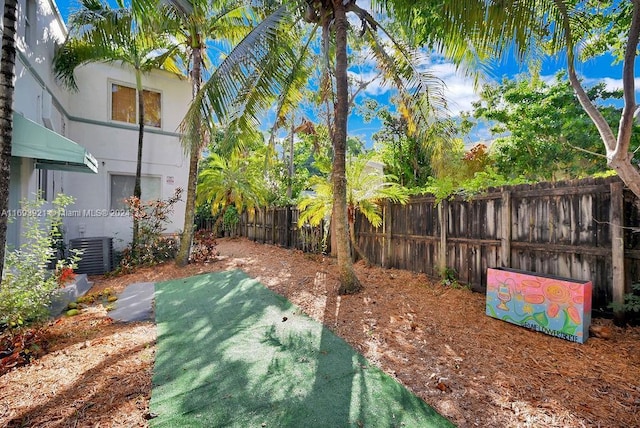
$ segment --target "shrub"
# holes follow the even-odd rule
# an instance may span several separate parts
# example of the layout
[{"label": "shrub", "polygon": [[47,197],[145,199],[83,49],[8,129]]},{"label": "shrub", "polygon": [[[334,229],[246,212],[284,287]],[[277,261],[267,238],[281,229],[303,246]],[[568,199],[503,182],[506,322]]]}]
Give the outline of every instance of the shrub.
[{"label": "shrub", "polygon": [[223,226],[224,230],[230,234],[234,238],[237,225],[240,221],[240,217],[235,205],[230,205],[232,206],[228,206],[224,212],[223,219]]},{"label": "shrub", "polygon": [[455,269],[447,267],[440,271],[441,283],[443,286],[448,287],[455,289],[465,289],[469,290],[471,286],[458,283],[458,275]]},{"label": "shrub", "polygon": [[192,251],[191,249],[190,261],[196,263],[215,261],[219,253],[216,248],[217,245],[214,232],[206,230],[198,230],[194,236],[194,245]]},{"label": "shrub", "polygon": [[55,274],[58,285],[62,287],[68,282],[74,280],[76,275],[72,266],[62,266],[56,269]]},{"label": "shrub", "polygon": [[624,299],[624,303],[620,304],[612,303],[608,307],[616,311],[620,311],[625,313],[631,315],[631,318],[637,321],[639,317],[640,309],[640,283],[635,283],[631,285],[633,292],[625,294]]},{"label": "shrub", "polygon": [[[7,252],[5,260],[4,276],[0,285],[0,324],[10,328],[16,328],[46,318],[49,314],[48,309],[53,291],[59,286],[58,277],[49,271],[48,267],[56,253],[55,242],[61,237],[62,216],[66,207],[74,201],[72,197],[60,194],[53,200],[54,210],[42,210],[44,200],[38,195],[34,201],[21,201],[21,210],[25,243],[18,249]],[[57,270],[73,270],[79,255],[75,252],[69,260],[58,260],[56,264]]]},{"label": "shrub", "polygon": [[137,244],[134,251],[131,245],[124,249],[121,255],[120,270],[126,272],[140,266],[148,266],[174,259],[179,247],[175,238],[163,236],[167,223],[176,203],[181,199],[182,188],[177,188],[173,196],[165,200],[142,201],[135,197],[127,198],[126,202],[132,214],[139,221],[139,234]]}]

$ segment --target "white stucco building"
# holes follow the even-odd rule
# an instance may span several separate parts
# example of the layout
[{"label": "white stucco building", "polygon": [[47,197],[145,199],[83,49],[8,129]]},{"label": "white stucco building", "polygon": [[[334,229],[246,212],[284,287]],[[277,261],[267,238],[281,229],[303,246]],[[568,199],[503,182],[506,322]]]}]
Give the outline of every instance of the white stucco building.
[{"label": "white stucco building", "polygon": [[[130,216],[122,214],[123,198],[132,194],[136,164],[138,133],[136,110],[137,106],[134,74],[128,69],[118,65],[92,64],[78,69],[76,75],[79,91],[71,92],[57,84],[52,73],[52,60],[56,47],[65,40],[66,28],[53,0],[19,0],[17,31],[16,84],[14,107],[14,131],[10,195],[10,208],[17,211],[20,199],[31,198],[40,190],[49,202],[58,192],[73,196],[76,202],[65,219],[65,240],[96,237],[112,237],[115,248],[122,248],[130,242],[132,221]],[[163,71],[155,71],[143,77],[145,103],[148,103],[144,140],[142,171],[142,186],[143,200],[171,197],[177,187],[187,189],[188,161],[182,150],[177,129],[190,103],[191,93],[189,81]],[[184,201],[177,204],[167,232],[176,233],[183,227]],[[20,246],[20,223],[18,219],[9,226],[8,245]]]}]

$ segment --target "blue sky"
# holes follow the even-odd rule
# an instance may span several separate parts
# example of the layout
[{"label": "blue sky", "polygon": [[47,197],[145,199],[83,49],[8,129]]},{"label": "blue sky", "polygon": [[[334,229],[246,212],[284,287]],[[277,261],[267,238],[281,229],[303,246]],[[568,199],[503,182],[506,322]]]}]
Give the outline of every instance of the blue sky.
[{"label": "blue sky", "polygon": [[[475,92],[472,79],[466,77],[456,70],[453,64],[440,60],[429,65],[429,69],[446,84],[446,94],[451,112],[454,116],[464,111],[470,111],[472,102],[478,99]],[[602,57],[583,64],[578,64],[577,71],[588,86],[592,85],[600,81],[604,81],[610,89],[621,88],[622,65],[613,65],[611,57]],[[527,71],[527,67],[514,60],[507,60],[493,65],[490,70],[490,75],[485,80],[497,82],[506,76],[510,78]],[[352,113],[349,120],[349,135],[361,137],[369,144],[371,135],[379,129],[381,125],[377,120],[366,124],[357,114]],[[368,86],[363,95],[357,99],[362,100],[366,96],[376,99],[379,103],[387,104],[392,93],[392,88],[383,86],[377,81]],[[551,78],[561,69],[565,68],[565,64],[562,58],[543,60],[541,76]],[[58,0],[57,4],[65,22],[70,12],[77,6],[77,0]],[[467,137],[465,143],[470,146],[475,142],[489,138],[487,127],[480,127],[471,136]],[[364,69],[358,70],[352,69],[351,73],[369,74],[371,70]],[[368,1],[362,0],[358,4],[366,8]]]}]

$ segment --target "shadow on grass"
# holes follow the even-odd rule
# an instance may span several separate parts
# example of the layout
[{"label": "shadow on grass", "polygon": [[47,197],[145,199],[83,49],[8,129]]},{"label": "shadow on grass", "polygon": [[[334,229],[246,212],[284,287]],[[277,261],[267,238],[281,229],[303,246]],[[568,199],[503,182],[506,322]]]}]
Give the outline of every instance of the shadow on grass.
[{"label": "shadow on grass", "polygon": [[[158,327],[158,341],[151,402],[151,411],[159,416],[151,422],[153,426],[257,426],[280,427],[417,426],[450,426],[449,422],[388,376],[371,365],[345,342],[320,324],[312,320],[284,298],[272,292],[240,271],[230,271],[210,274],[156,284],[156,320]],[[324,308],[326,313],[336,313],[333,307]]]}]

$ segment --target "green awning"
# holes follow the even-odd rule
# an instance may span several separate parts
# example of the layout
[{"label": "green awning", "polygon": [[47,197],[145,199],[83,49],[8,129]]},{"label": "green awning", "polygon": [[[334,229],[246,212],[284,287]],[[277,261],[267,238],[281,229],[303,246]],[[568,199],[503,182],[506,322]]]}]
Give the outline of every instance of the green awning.
[{"label": "green awning", "polygon": [[13,113],[13,121],[12,156],[34,159],[36,168],[91,173],[98,173],[98,167],[96,159],[83,147],[69,139],[30,120],[18,113]]}]

